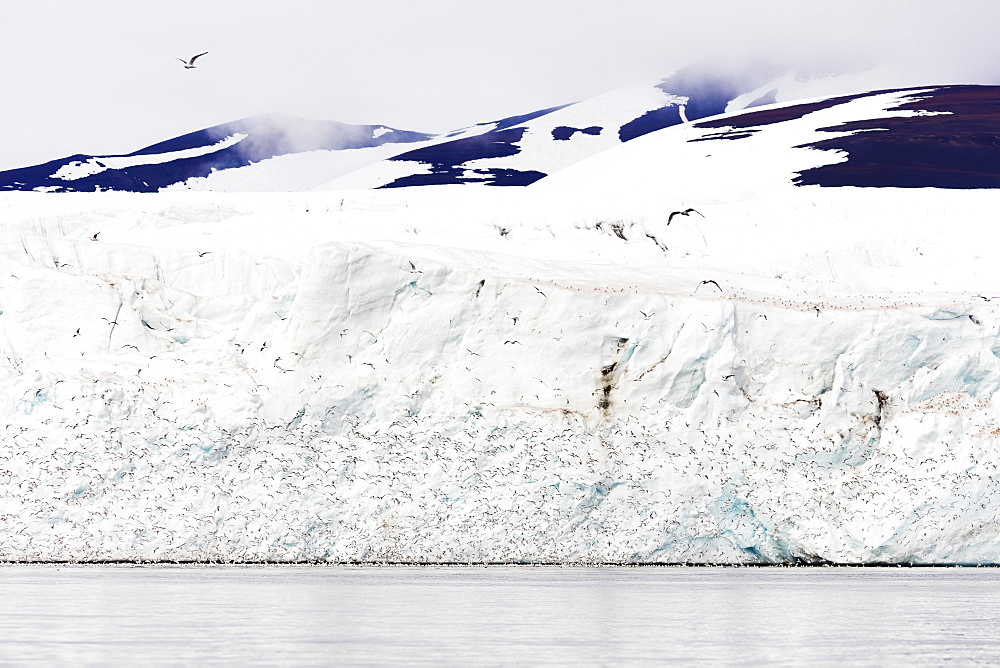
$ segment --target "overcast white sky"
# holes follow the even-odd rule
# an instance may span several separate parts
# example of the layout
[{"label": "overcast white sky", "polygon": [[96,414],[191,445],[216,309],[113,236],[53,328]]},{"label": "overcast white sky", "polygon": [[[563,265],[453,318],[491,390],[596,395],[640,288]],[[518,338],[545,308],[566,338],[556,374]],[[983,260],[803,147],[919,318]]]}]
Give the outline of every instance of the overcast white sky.
[{"label": "overcast white sky", "polygon": [[[0,14],[0,50],[4,65],[0,113],[0,170],[75,154],[121,154],[176,135],[263,112],[273,111],[352,123],[385,123],[405,130],[441,131],[589,97],[640,79],[657,78],[713,54],[737,55],[759,49],[798,57],[870,55],[889,59],[901,72],[902,83],[1000,82],[1000,45],[993,32],[1000,23],[1000,3],[995,0],[843,0],[835,3],[804,0],[699,0],[352,0],[197,0],[50,0],[6,4]],[[208,50],[195,70],[186,71],[173,57],[185,57]]]}]

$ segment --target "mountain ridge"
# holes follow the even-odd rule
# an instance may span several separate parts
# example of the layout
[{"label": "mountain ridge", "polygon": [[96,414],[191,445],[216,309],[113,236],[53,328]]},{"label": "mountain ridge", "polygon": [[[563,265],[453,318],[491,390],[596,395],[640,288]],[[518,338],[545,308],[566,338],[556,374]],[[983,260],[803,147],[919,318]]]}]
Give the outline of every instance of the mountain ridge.
[{"label": "mountain ridge", "polygon": [[[206,128],[155,143],[128,154],[104,156],[78,154],[32,166],[0,172],[0,189],[62,192],[106,190],[153,192],[161,190],[278,191],[368,189],[444,185],[528,186],[592,156],[676,126],[717,129],[694,141],[736,140],[760,131],[749,124],[775,125],[816,111],[891,92],[932,91],[934,109],[921,109],[921,100],[903,102],[892,128],[884,128],[886,113],[842,119],[834,133],[851,133],[851,141],[831,136],[801,146],[847,154],[851,168],[828,166],[790,176],[797,185],[837,185],[923,187],[997,187],[1000,183],[1000,154],[990,137],[1000,136],[1000,127],[990,121],[1000,107],[992,87],[951,85],[884,87],[834,95],[836,77],[810,78],[765,62],[751,60],[737,66],[699,65],[686,67],[658,81],[633,84],[581,101],[528,112],[435,135],[379,125],[353,125],[332,121],[309,120],[286,114],[262,114]],[[825,94],[801,99],[815,88]],[[922,165],[922,177],[916,177],[913,163]],[[935,158],[949,163],[950,167],[935,166]],[[922,120],[904,120],[907,113]]]}]

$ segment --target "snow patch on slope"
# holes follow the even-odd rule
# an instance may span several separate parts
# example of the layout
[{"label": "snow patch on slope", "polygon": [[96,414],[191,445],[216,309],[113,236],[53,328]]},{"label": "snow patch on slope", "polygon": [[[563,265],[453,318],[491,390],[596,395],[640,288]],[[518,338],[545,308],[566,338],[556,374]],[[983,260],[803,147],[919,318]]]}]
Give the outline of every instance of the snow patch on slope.
[{"label": "snow patch on slope", "polygon": [[161,191],[178,191],[185,190],[227,192],[290,192],[310,190],[372,164],[378,163],[393,155],[425,144],[425,142],[405,144],[386,144],[376,147],[330,151],[310,151],[278,156],[245,166],[215,171],[207,177],[194,177],[166,187]]},{"label": "snow patch on slope", "polygon": [[[821,130],[857,118],[886,118],[911,115],[909,111],[891,109],[896,105],[913,97],[918,90],[866,96],[777,123],[749,128],[699,127],[703,123],[725,118],[739,119],[740,115],[712,117],[651,133],[571,165],[531,187],[537,189],[572,189],[595,194],[607,189],[617,194],[628,192],[631,197],[647,198],[666,185],[687,198],[708,198],[715,201],[755,197],[760,190],[791,183],[797,172],[848,159],[843,153],[802,148],[804,144],[847,134]],[[748,113],[789,106],[779,104],[753,108]]]},{"label": "snow patch on slope", "polygon": [[161,164],[181,159],[204,156],[236,144],[249,136],[245,133],[236,133],[218,141],[213,144],[201,147],[154,154],[145,154],[130,156],[103,156],[90,158],[85,161],[74,161],[60,167],[50,178],[56,178],[64,180],[75,180],[103,172],[110,169],[124,169],[141,165]]}]

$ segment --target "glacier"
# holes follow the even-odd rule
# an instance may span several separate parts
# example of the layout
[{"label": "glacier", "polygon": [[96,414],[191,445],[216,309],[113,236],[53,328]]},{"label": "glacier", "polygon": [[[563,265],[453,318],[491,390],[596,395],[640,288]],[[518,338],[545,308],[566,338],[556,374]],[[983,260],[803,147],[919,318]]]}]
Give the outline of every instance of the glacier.
[{"label": "glacier", "polygon": [[[805,146],[838,122],[864,113],[890,117],[901,94],[887,92],[766,126],[739,140],[701,141],[719,129],[685,124],[654,132],[580,161],[525,189],[448,186],[292,193],[1,193],[0,222],[0,559],[16,561],[241,561],[592,563],[860,563],[971,564],[1000,562],[997,389],[1000,384],[1000,232],[982,224],[998,203],[996,190],[795,187],[791,174],[844,160],[844,155]],[[667,223],[670,212],[689,206],[702,213]]]}]

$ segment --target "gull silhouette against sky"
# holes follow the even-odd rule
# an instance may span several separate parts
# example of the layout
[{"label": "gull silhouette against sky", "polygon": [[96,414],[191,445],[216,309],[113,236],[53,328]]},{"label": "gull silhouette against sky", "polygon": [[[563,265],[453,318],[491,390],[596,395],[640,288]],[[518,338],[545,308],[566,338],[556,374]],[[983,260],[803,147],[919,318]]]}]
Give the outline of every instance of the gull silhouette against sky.
[{"label": "gull silhouette against sky", "polygon": [[184,63],[184,69],[192,69],[196,67],[194,64],[195,60],[200,57],[207,54],[209,52],[204,52],[191,57],[188,61],[177,57],[176,59]]}]

